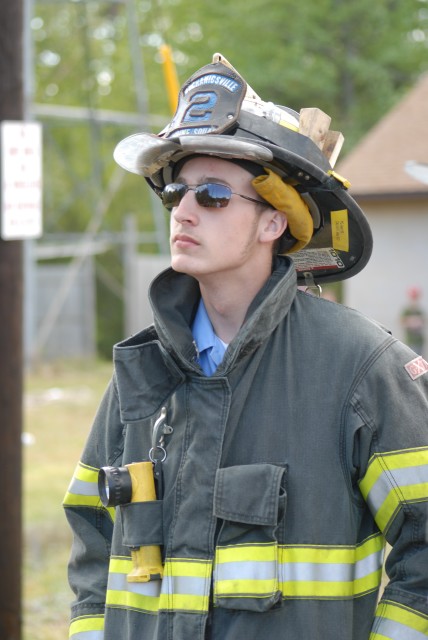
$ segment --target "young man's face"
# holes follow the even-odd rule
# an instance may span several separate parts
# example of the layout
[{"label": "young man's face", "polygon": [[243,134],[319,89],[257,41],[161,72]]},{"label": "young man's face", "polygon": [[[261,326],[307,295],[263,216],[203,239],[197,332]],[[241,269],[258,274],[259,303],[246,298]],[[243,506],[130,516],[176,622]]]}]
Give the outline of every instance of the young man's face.
[{"label": "young man's face", "polygon": [[[233,194],[226,208],[207,208],[198,204],[194,191],[189,190],[171,213],[170,240],[172,262],[171,266],[177,271],[189,274],[200,280],[206,277],[218,274],[227,277],[251,275],[257,256],[269,249],[265,242],[261,242],[261,232],[268,216],[254,203]],[[209,182],[227,185],[234,192],[260,200],[251,183],[252,175],[238,165],[218,158],[199,157],[191,159],[184,164],[175,180],[190,186],[196,186]]]}]

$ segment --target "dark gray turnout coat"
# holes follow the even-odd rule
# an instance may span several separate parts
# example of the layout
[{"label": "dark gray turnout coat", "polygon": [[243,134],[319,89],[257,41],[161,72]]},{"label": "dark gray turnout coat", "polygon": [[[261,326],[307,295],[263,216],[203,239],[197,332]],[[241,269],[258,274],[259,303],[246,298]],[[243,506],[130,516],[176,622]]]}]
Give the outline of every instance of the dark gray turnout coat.
[{"label": "dark gray turnout coat", "polygon": [[[421,640],[428,636],[428,364],[376,324],[355,311],[297,290],[295,271],[289,259],[279,259],[271,277],[251,305],[245,323],[228,348],[216,375],[205,377],[198,365],[190,326],[199,301],[197,281],[169,269],[158,276],[150,289],[155,324],[114,347],[114,372],[64,502],[74,538],[69,574],[76,597],[72,610],[71,637],[75,640],[259,640],[265,638],[292,640]],[[164,410],[171,432],[164,435],[163,489],[158,501],[130,503],[114,509],[102,507],[97,492],[98,469],[148,460],[153,443],[155,422]],[[132,547],[161,544],[164,578],[144,583],[128,582]],[[390,582],[377,606],[385,539],[392,547],[387,563]]]}]

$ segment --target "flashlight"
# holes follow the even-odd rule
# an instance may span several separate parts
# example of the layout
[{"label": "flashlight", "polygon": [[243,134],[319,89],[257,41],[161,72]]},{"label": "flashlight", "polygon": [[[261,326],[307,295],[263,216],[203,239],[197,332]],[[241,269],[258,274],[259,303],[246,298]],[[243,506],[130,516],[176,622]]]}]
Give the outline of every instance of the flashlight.
[{"label": "flashlight", "polygon": [[[156,495],[153,472],[153,462],[140,462],[130,464],[123,467],[104,467],[100,469],[98,476],[98,488],[101,501],[105,507],[117,506],[133,502],[156,501]],[[126,578],[130,582],[147,582],[162,579],[163,575],[163,570],[160,547],[152,545],[131,548],[131,556],[133,563],[133,568]]]}]

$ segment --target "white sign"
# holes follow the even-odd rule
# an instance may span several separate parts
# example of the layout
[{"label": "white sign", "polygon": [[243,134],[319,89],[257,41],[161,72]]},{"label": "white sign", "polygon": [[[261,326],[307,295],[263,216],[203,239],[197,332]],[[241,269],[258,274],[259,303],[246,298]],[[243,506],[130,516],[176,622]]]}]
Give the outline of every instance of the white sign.
[{"label": "white sign", "polygon": [[40,123],[2,121],[1,126],[1,236],[4,240],[14,240],[39,237],[42,232],[42,131]]}]

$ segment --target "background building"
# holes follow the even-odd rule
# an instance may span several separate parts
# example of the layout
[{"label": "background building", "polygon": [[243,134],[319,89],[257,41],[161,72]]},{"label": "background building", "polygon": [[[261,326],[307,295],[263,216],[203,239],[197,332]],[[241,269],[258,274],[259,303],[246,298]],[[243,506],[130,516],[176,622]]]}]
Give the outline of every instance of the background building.
[{"label": "background building", "polygon": [[344,283],[343,302],[386,325],[398,338],[403,339],[403,332],[400,323],[400,314],[407,302],[407,293],[410,287],[418,287],[422,290],[421,303],[428,313],[428,184],[411,176],[408,169],[411,162],[428,163],[428,74],[424,74],[401,102],[373,127],[347,157],[337,165],[337,171],[351,181],[350,192],[365,212],[373,232],[374,244],[372,258],[362,272]]}]

